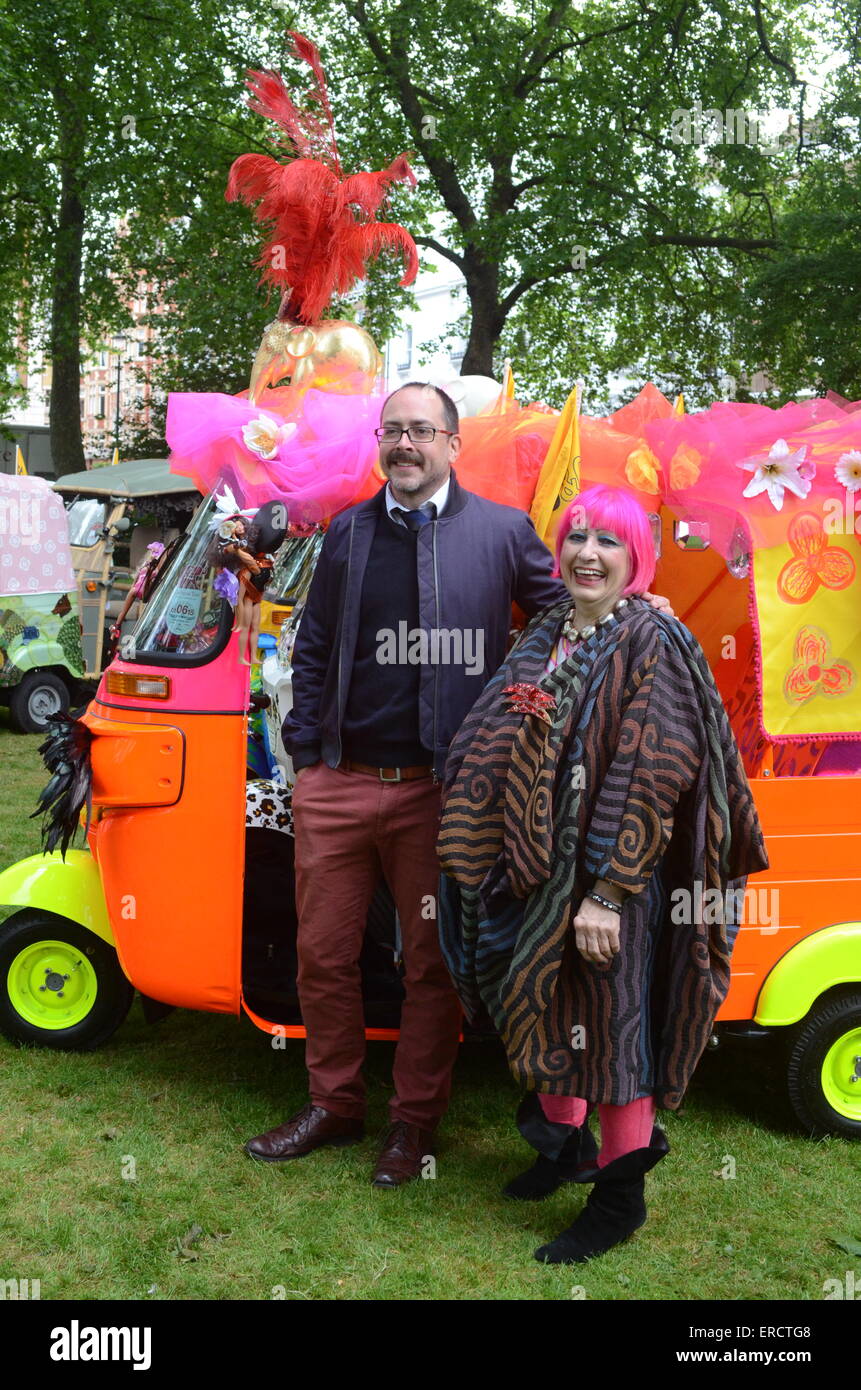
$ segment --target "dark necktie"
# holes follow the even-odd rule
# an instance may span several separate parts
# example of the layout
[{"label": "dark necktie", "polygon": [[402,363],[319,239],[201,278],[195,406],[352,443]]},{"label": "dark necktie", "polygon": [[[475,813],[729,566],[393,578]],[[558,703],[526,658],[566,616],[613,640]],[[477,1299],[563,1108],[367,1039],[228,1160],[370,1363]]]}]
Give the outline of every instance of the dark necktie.
[{"label": "dark necktie", "polygon": [[417,533],[430,519],[424,512],[419,509],[411,510],[400,508],[398,511],[406,526],[410,530]]}]

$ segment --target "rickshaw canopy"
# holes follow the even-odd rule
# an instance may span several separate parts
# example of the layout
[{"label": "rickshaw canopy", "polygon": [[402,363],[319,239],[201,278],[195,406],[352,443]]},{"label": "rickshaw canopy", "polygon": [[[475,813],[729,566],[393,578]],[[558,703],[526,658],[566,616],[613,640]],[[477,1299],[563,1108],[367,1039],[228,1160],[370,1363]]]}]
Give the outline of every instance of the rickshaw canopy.
[{"label": "rickshaw canopy", "polygon": [[138,459],[63,476],[54,483],[54,489],[62,494],[69,494],[134,499],[167,494],[183,494],[197,491],[192,480],[171,470],[167,460],[159,459]]},{"label": "rickshaw canopy", "polygon": [[0,596],[7,597],[41,593],[57,594],[75,590],[76,582],[71,560],[67,514],[47,481],[38,477],[0,474],[0,527],[4,534],[3,552],[0,558]]}]

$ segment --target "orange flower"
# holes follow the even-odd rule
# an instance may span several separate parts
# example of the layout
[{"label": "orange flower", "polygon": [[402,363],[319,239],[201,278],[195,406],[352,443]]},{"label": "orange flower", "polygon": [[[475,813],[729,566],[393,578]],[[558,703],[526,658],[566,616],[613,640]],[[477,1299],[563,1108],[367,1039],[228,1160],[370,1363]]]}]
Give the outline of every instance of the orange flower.
[{"label": "orange flower", "polygon": [[796,664],[787,673],[784,683],[784,695],[789,702],[801,705],[817,694],[832,697],[846,695],[856,685],[856,674],[847,662],[836,662],[826,666],[829,650],[828,636],[819,629],[811,626],[805,626],[799,630],[795,643]]},{"label": "orange flower", "polygon": [[639,490],[657,495],[659,491],[658,477],[659,461],[653,452],[645,446],[629,452],[625,466],[625,475],[631,486]]},{"label": "orange flower", "polygon": [[702,463],[701,454],[686,445],[681,445],[674,454],[670,466],[670,487],[675,490],[681,490],[694,486],[700,475]]},{"label": "orange flower", "polygon": [[841,547],[829,545],[821,519],[812,513],[802,513],[794,518],[788,529],[788,540],[795,556],[781,570],[777,583],[778,593],[785,602],[798,604],[807,602],[821,585],[833,590],[841,590],[848,586],[855,577],[855,563],[848,551]]}]

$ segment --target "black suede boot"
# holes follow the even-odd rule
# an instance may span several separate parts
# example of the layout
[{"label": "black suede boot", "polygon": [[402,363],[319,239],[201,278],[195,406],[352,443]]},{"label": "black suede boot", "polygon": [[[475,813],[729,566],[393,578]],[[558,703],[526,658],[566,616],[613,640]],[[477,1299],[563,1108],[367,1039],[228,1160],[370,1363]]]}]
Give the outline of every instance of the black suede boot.
[{"label": "black suede boot", "polygon": [[601,1255],[626,1239],[645,1223],[647,1214],[644,1199],[645,1174],[669,1152],[669,1145],[663,1130],[654,1126],[649,1146],[624,1155],[597,1171],[592,1191],[583,1210],[573,1224],[552,1241],[536,1250],[533,1255],[539,1261],[555,1264],[570,1264],[581,1263]]},{"label": "black suede boot", "polygon": [[579,1128],[571,1129],[557,1159],[552,1159],[540,1153],[533,1166],[512,1180],[503,1190],[503,1195],[514,1199],[538,1201],[550,1195],[566,1182],[594,1182],[598,1170],[595,1162],[599,1149],[586,1122]]},{"label": "black suede boot", "polygon": [[577,1128],[547,1120],[537,1094],[533,1091],[526,1094],[518,1108],[516,1121],[521,1134],[540,1155],[532,1167],[512,1180],[503,1190],[503,1195],[518,1200],[541,1200],[550,1195],[566,1182],[592,1182],[598,1170],[595,1161],[599,1152],[588,1125],[588,1115],[594,1107],[589,1106],[585,1123]]}]

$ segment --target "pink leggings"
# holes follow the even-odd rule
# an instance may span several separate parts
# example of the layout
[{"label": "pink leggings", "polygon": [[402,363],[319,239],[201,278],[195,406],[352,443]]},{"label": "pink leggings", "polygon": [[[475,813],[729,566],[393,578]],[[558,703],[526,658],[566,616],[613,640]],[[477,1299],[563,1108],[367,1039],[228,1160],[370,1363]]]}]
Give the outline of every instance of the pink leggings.
[{"label": "pink leggings", "polygon": [[[601,1134],[601,1148],[597,1163],[601,1168],[625,1154],[649,1146],[656,1109],[653,1097],[647,1096],[623,1105],[602,1104],[598,1106]],[[579,1127],[584,1123],[587,1113],[587,1102],[579,1098],[543,1095],[538,1097],[545,1116],[551,1122]]]}]

